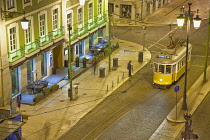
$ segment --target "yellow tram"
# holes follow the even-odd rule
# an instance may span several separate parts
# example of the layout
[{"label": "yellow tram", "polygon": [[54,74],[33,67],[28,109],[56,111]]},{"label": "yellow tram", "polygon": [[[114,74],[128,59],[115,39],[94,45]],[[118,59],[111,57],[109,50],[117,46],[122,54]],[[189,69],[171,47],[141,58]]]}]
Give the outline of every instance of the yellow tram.
[{"label": "yellow tram", "polygon": [[[186,43],[183,45],[177,45],[176,47],[172,48],[164,49],[158,54],[153,59],[153,84],[155,88],[161,88],[165,89],[170,87],[174,82],[178,81],[180,77],[184,74],[185,70],[186,54]],[[188,68],[190,67],[191,57],[191,52],[192,48],[191,44],[188,44]]]}]

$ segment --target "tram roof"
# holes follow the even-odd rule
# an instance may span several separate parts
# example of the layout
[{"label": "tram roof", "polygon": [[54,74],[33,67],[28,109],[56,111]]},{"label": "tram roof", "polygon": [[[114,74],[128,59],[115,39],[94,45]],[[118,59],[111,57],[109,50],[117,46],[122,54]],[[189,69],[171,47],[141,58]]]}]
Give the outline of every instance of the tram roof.
[{"label": "tram roof", "polygon": [[[157,56],[153,58],[153,62],[164,64],[172,64],[178,61],[184,57],[186,53],[186,45],[179,45],[173,48],[163,49],[162,48],[161,52],[156,55]],[[188,44],[188,52],[190,52],[192,48],[192,45],[190,44]]]}]

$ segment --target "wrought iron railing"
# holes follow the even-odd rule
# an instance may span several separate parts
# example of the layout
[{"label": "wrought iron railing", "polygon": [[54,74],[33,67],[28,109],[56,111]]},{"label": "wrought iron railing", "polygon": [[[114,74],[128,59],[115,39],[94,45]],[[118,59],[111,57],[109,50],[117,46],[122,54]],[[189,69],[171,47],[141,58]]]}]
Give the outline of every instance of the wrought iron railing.
[{"label": "wrought iron railing", "polygon": [[[26,57],[24,56],[29,55],[35,51],[41,48],[46,46],[48,44],[52,42],[53,42],[53,40],[57,39],[63,36],[64,36],[64,28],[62,25],[62,27],[58,29],[48,33],[47,35],[40,37],[33,42],[20,47],[21,48],[15,51],[11,52],[8,53],[8,58],[9,62],[14,62],[20,59]],[[74,32],[71,33],[71,41],[73,41],[85,34],[101,25],[107,21],[107,15],[104,13],[103,15],[94,17],[94,19],[91,23],[87,21],[82,21],[85,23],[87,23],[82,28],[78,29],[74,29]],[[77,27],[77,24],[74,25],[72,25]]]},{"label": "wrought iron railing", "polygon": [[20,47],[21,48],[15,51],[11,52],[8,53],[8,58],[9,62],[14,62],[26,56],[27,55],[28,55],[46,45],[50,43],[55,39],[57,39],[63,36],[64,34],[64,28],[62,25],[62,27],[49,33],[48,35],[41,37],[40,37],[33,42]]}]

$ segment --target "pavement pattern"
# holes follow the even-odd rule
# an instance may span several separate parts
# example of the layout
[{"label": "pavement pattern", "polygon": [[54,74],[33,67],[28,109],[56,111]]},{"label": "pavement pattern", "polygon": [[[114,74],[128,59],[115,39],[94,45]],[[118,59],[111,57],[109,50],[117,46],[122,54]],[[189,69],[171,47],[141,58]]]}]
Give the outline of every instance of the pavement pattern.
[{"label": "pavement pattern", "polygon": [[[112,41],[114,45],[117,41],[120,47],[111,54],[111,70],[109,70],[109,57],[107,57],[98,63],[96,72],[94,75],[94,68],[90,67],[77,77],[73,81],[73,86],[76,85],[78,86],[78,97],[74,100],[70,100],[68,96],[68,92],[69,84],[64,80],[57,84],[65,83],[65,85],[54,93],[38,103],[34,106],[26,105],[21,105],[21,113],[28,116],[28,120],[26,124],[22,127],[23,139],[27,139],[34,140],[41,139],[46,140],[57,139],[73,126],[86,114],[90,111],[126,81],[129,79],[128,75],[127,64],[130,60],[132,61],[133,69],[132,73],[133,75],[137,72],[151,60],[151,54],[146,48],[144,52],[142,46],[138,44],[123,40],[113,39]],[[138,56],[140,51],[143,51],[143,58],[143,62],[138,62]],[[118,59],[118,67],[113,67],[113,61],[114,57]],[[101,67],[105,69],[105,77],[100,77],[100,71]]]}]

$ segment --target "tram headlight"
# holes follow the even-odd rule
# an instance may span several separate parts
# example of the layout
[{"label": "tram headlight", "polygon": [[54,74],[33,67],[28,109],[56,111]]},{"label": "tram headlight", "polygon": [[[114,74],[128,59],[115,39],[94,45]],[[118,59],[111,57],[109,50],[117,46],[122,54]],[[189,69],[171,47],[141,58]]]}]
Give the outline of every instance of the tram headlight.
[{"label": "tram headlight", "polygon": [[162,80],[164,79],[159,79],[160,82],[164,81]]}]

